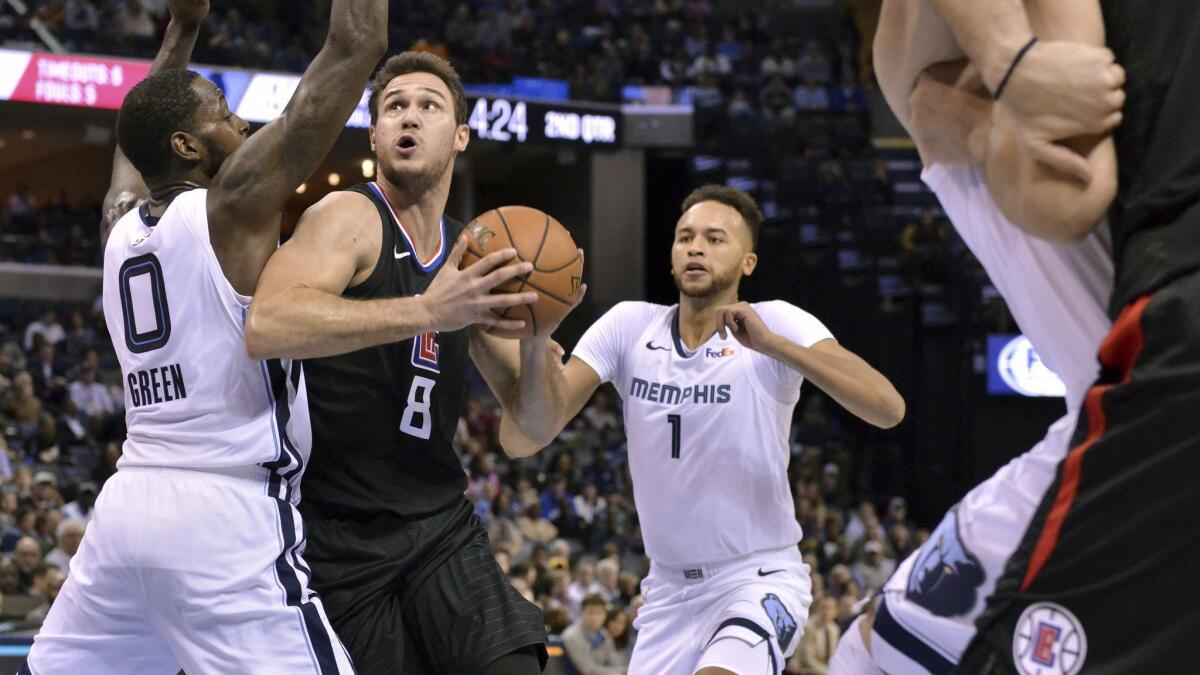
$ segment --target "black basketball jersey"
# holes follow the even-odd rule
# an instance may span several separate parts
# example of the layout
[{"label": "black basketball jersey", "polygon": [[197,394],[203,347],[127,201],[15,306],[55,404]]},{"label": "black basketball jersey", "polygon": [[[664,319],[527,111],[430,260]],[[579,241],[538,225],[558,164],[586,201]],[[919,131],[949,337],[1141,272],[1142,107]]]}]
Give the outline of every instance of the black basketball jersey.
[{"label": "black basketball jersey", "polygon": [[[406,340],[331,357],[303,360],[295,399],[299,407],[305,394],[312,435],[311,463],[302,480],[302,512],[307,517],[363,518],[388,513],[412,518],[439,511],[464,495],[466,477],[451,442],[461,414],[468,354],[469,328],[452,332],[429,333]],[[378,208],[383,241],[375,269],[367,280],[346,290],[343,296],[360,300],[421,295],[435,277],[464,226],[449,218],[442,218],[442,244],[432,260],[421,262],[408,236],[374,183],[364,183],[349,189],[369,198]]]},{"label": "black basketball jersey", "polygon": [[1127,75],[1123,122],[1114,135],[1118,160],[1119,190],[1110,215],[1116,267],[1116,284],[1110,309],[1115,313],[1132,300],[1200,267],[1200,9],[1193,0],[1160,0],[1150,3],[1132,0],[1101,0],[1108,43]]}]

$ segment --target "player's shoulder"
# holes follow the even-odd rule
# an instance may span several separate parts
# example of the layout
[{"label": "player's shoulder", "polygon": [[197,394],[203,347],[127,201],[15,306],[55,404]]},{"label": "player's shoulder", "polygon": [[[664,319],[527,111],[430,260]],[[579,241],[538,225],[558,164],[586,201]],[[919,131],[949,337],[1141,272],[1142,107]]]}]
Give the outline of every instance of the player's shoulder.
[{"label": "player's shoulder", "polygon": [[619,319],[634,322],[637,327],[643,328],[650,322],[671,312],[674,306],[668,306],[642,301],[623,301],[616,304],[605,314],[605,318],[609,320]]},{"label": "player's shoulder", "polygon": [[320,230],[339,238],[346,235],[352,236],[359,231],[377,230],[379,226],[379,216],[377,207],[371,199],[362,192],[351,190],[343,190],[330,193],[306,209],[302,215],[297,229]]},{"label": "player's shoulder", "polygon": [[775,299],[751,303],[751,307],[763,318],[781,318],[810,317],[815,318],[812,314],[791,303],[784,300]]}]

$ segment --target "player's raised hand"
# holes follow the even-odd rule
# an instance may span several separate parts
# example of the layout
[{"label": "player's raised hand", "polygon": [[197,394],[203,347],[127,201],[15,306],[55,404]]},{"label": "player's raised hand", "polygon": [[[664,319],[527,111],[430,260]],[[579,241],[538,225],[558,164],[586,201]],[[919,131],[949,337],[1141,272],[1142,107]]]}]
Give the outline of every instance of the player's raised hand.
[{"label": "player's raised hand", "polygon": [[533,292],[514,293],[492,292],[501,284],[531,272],[534,266],[527,262],[510,265],[506,264],[517,256],[515,249],[509,248],[487,255],[465,269],[458,269],[467,248],[468,239],[465,233],[460,236],[442,268],[421,297],[423,303],[429,313],[435,330],[453,331],[475,324],[511,330],[522,330],[525,321],[501,319],[490,310],[534,303],[538,295]]},{"label": "player's raised hand", "polygon": [[1125,82],[1125,73],[1110,49],[1073,42],[1049,41],[1035,43],[1013,69],[999,101],[1017,120],[1022,143],[1034,158],[1089,183],[1091,171],[1086,159],[1056,142],[1081,136],[1107,134],[1121,122],[1125,95],[1122,88]]},{"label": "player's raised hand", "polygon": [[166,4],[172,20],[188,23],[198,23],[206,17],[209,11],[209,0],[167,0]]},{"label": "player's raised hand", "polygon": [[756,351],[762,351],[770,340],[776,336],[766,325],[754,309],[747,302],[740,302],[735,304],[718,307],[716,311],[718,333],[724,340],[730,333],[741,345]]}]

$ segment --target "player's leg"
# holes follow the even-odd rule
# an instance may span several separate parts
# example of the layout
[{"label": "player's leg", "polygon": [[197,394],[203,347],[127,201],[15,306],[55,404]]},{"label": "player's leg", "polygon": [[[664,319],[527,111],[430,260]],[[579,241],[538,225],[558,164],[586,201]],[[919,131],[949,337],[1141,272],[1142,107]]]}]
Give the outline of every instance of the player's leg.
[{"label": "player's leg", "polygon": [[[401,592],[406,633],[428,671],[436,673],[476,673],[509,654],[532,648],[539,655],[528,674],[537,675],[546,659],[546,632],[541,610],[521,596],[508,581],[491,551],[486,532],[473,514],[471,504],[464,499],[462,504],[426,520],[422,539],[436,543],[421,565],[409,573]],[[526,661],[517,658],[514,665]]]},{"label": "player's leg", "polygon": [[[756,557],[751,563],[717,577],[704,611],[705,639],[696,667],[698,673],[711,668],[737,673],[782,673],[787,659],[798,646],[812,600],[809,573],[796,549]],[[769,575],[760,575],[761,570],[769,570]]]},{"label": "player's leg", "polygon": [[27,662],[28,672],[43,675],[86,673],[111,674],[178,671],[180,665],[166,643],[146,619],[134,547],[143,517],[143,487],[123,470],[108,481],[100,495],[86,535],[71,563],[70,573],[35,640]]},{"label": "player's leg", "polygon": [[[840,639],[836,650],[828,663],[827,675],[883,675],[884,671],[877,665],[869,645],[873,623],[874,614],[863,614],[854,620]],[[898,673],[903,671],[891,671]]]},{"label": "player's leg", "polygon": [[1200,490],[1195,490],[1200,454],[1200,304],[1200,275],[1192,274],[1125,308],[1099,351],[1104,369],[1099,383],[1088,394],[1074,445],[979,622],[979,633],[962,658],[963,672],[1080,672],[1200,672],[1200,651],[1195,646],[1200,630],[1200,588],[1193,568],[1200,553],[1200,530],[1190,525],[1200,511]]},{"label": "player's leg", "polygon": [[650,574],[642,581],[641,590],[645,603],[639,610],[633,626],[637,631],[637,637],[628,672],[632,675],[652,674],[673,675],[690,675],[694,672],[701,643],[698,635],[702,629],[698,626],[695,605],[688,600],[693,585],[672,582],[663,578],[652,565]]},{"label": "player's leg", "polygon": [[310,574],[303,558],[304,534],[300,516],[290,502],[265,495],[262,482],[251,477],[168,470],[152,474],[158,488],[153,499],[146,503],[147,512],[167,516],[147,519],[143,525],[144,557],[148,560],[142,572],[150,617],[188,673],[353,673],[350,659],[330,625],[319,597],[309,589]]},{"label": "player's leg", "polygon": [[312,571],[312,587],[318,591],[333,628],[350,654],[358,673],[418,672],[406,654],[407,639],[396,580],[406,568],[407,555],[418,555],[409,544],[412,540],[407,529],[392,523],[343,519],[310,519],[305,522],[308,530],[308,545],[304,556]]}]

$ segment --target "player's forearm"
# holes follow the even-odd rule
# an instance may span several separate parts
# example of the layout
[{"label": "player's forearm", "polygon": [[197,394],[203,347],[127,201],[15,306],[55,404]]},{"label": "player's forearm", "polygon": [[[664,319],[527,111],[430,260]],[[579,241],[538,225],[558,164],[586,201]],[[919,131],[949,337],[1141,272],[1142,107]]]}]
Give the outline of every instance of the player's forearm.
[{"label": "player's forearm", "polygon": [[954,34],[958,45],[962,47],[981,74],[983,81],[991,92],[995,92],[1017,53],[1033,34],[1022,0],[928,0]]},{"label": "player's forearm", "polygon": [[164,71],[185,69],[189,64],[202,21],[202,18],[189,18],[181,19],[172,17],[164,33],[163,41],[149,72],[150,76]]},{"label": "player's forearm", "polygon": [[566,385],[561,366],[555,363],[557,356],[551,348],[549,337],[520,341],[520,374],[515,383],[512,398],[511,417],[526,437],[543,447],[550,444],[565,426],[565,393]]},{"label": "player's forearm", "polygon": [[775,337],[763,351],[768,355],[786,364],[799,373],[860,419],[880,428],[891,428],[902,422],[905,412],[904,400],[887,378],[858,357],[844,350],[836,352],[803,347],[782,337]]},{"label": "player's forearm", "polygon": [[433,330],[431,316],[420,297],[408,297],[373,300],[350,300],[318,289],[295,287],[264,298],[256,298],[250,308],[245,325],[247,349],[251,357],[257,359],[282,358],[317,358],[336,355],[403,340]]}]

